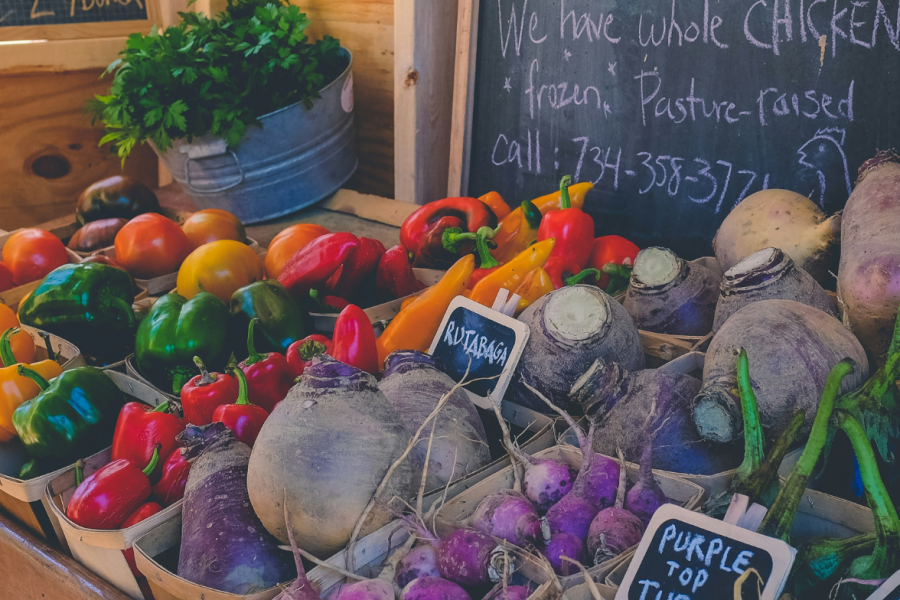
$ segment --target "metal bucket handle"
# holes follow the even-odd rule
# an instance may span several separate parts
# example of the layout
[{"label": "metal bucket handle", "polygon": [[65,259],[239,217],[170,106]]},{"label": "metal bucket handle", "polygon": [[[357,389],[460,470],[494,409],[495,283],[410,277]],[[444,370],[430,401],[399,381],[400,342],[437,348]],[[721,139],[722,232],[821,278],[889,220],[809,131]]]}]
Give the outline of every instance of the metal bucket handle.
[{"label": "metal bucket handle", "polygon": [[[239,185],[244,181],[245,175],[240,160],[234,151],[228,148],[224,140],[218,139],[209,143],[193,144],[186,144],[179,149],[181,153],[187,154],[188,157],[185,163],[185,168],[186,184],[190,190],[199,193],[219,193],[233,188]],[[212,158],[226,154],[230,154],[234,160],[239,172],[239,176],[237,180],[232,183],[217,188],[209,189],[202,189],[194,187],[191,180],[190,165],[192,161],[207,158]]]}]

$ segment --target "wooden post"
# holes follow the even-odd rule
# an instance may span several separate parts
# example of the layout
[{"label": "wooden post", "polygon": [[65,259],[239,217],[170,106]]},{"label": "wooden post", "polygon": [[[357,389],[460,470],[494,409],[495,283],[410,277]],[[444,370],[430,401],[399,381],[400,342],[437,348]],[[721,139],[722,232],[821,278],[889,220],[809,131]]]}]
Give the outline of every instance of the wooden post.
[{"label": "wooden post", "polygon": [[394,95],[395,197],[399,200],[419,204],[443,198],[447,190],[456,34],[458,0],[394,0],[394,50],[395,54]]},{"label": "wooden post", "polygon": [[468,158],[470,153],[472,109],[474,90],[475,63],[478,32],[479,0],[459,0],[456,41],[452,117],[447,196],[452,197],[465,195],[468,187]]}]

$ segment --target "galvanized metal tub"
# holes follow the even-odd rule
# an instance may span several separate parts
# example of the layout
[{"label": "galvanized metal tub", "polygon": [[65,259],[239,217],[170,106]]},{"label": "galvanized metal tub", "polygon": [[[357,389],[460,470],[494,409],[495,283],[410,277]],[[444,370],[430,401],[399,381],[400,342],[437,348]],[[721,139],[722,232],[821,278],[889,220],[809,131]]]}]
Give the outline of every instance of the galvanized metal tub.
[{"label": "galvanized metal tub", "polygon": [[260,117],[261,127],[251,127],[237,147],[228,148],[223,138],[213,135],[200,136],[189,143],[186,139],[173,140],[173,147],[164,153],[157,152],[173,177],[200,208],[220,208],[233,212],[243,223],[256,223],[292,213],[323,199],[337,190],[352,176],[357,167],[354,140],[352,54],[342,47],[350,63],[340,76],[322,89],[310,111],[299,102]]}]

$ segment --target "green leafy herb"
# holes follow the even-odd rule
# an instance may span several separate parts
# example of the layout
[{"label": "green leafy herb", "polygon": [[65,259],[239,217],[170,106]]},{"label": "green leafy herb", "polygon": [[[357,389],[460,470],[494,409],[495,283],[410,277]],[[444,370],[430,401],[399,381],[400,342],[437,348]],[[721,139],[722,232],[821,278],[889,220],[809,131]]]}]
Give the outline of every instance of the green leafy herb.
[{"label": "green leafy herb", "polygon": [[162,153],[170,148],[174,139],[184,137],[188,139],[209,133],[223,137],[229,146],[237,145],[251,125],[259,125],[259,117],[297,102],[310,108],[324,86],[338,76],[347,67],[347,57],[341,53],[338,40],[328,36],[311,44],[305,32],[311,21],[299,9],[280,0],[229,0],[227,10],[214,19],[199,13],[180,13],[182,22],[163,31],[153,30],[149,35],[131,34],[120,57],[105,72],[114,74],[110,92],[89,102],[88,109],[94,118],[104,121],[107,131],[100,144],[114,143],[123,162],[136,144],[151,140]]}]

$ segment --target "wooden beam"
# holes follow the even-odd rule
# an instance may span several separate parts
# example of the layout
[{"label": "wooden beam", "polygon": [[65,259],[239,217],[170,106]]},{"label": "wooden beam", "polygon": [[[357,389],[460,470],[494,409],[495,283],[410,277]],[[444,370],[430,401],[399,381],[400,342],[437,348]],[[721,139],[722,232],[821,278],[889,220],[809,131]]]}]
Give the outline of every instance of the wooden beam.
[{"label": "wooden beam", "polygon": [[457,27],[450,149],[448,175],[448,198],[467,194],[468,182],[468,159],[471,148],[471,132],[472,108],[474,95],[475,63],[477,49],[478,23],[480,0],[459,0]]},{"label": "wooden beam", "polygon": [[394,44],[395,58],[394,81],[394,149],[395,199],[420,205],[444,197],[447,187],[453,84],[453,67],[456,38],[455,32],[459,0],[394,0]]}]

